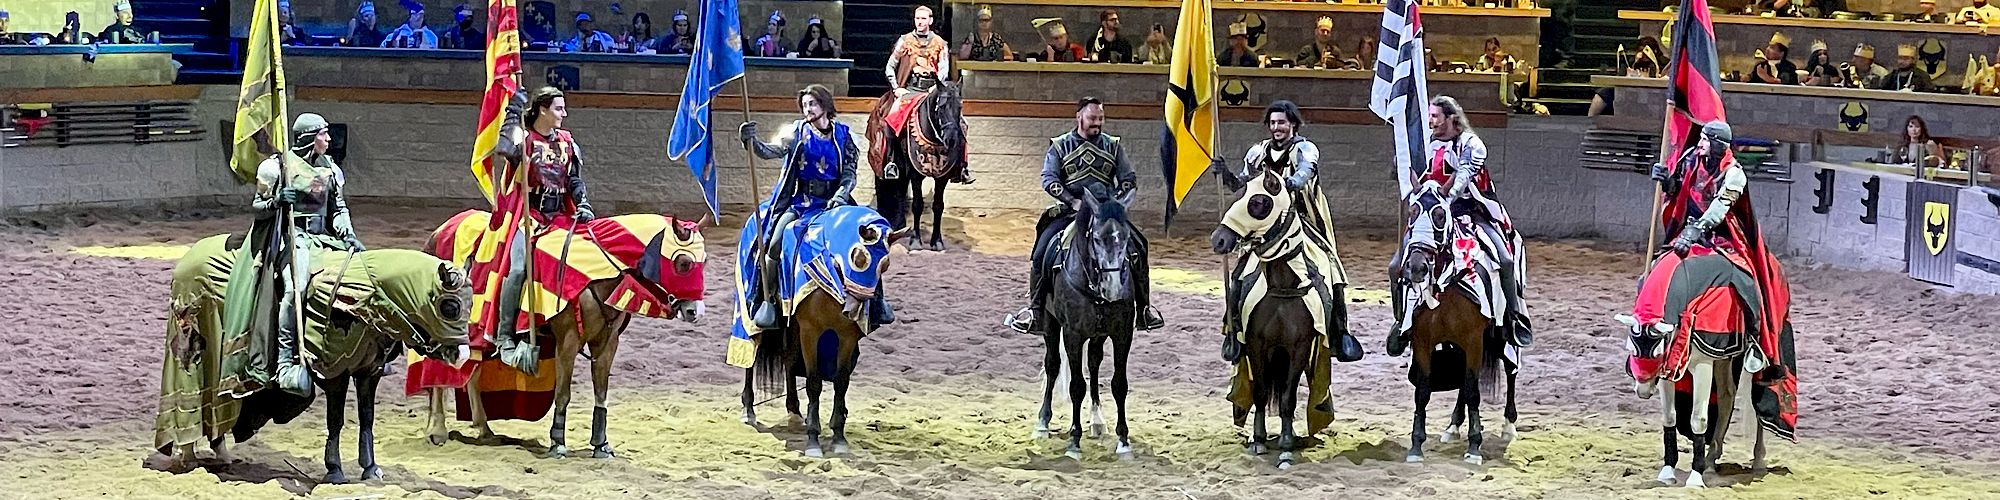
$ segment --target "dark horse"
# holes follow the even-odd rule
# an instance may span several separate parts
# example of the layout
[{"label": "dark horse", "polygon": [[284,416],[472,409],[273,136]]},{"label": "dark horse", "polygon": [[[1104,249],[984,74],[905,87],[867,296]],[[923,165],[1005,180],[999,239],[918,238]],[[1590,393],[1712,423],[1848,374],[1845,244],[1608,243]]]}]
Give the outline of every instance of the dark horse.
[{"label": "dark horse", "polygon": [[1144,261],[1144,244],[1135,227],[1128,220],[1124,202],[1117,200],[1098,202],[1095,196],[1083,196],[1085,202],[1065,236],[1069,244],[1054,248],[1040,266],[1061,262],[1049,309],[1051,323],[1045,334],[1044,391],[1035,436],[1048,436],[1053,392],[1059,384],[1066,384],[1073,413],[1067,456],[1081,460],[1082,404],[1086,387],[1082,372],[1087,348],[1093,437],[1102,437],[1104,429],[1099,374],[1105,340],[1111,341],[1113,357],[1112,395],[1117,406],[1117,453],[1122,460],[1132,458],[1125,404],[1128,387],[1127,366],[1137,314],[1133,273],[1127,264]]},{"label": "dark horse", "polygon": [[1485,316],[1473,298],[1470,282],[1450,273],[1453,233],[1447,200],[1432,185],[1413,194],[1410,206],[1409,231],[1401,251],[1405,252],[1401,286],[1412,287],[1402,295],[1416,302],[1410,335],[1412,359],[1408,378],[1414,387],[1415,409],[1411,443],[1406,460],[1414,463],[1422,460],[1427,405],[1433,392],[1458,391],[1451,422],[1440,441],[1449,442],[1464,423],[1467,440],[1466,462],[1482,463],[1483,428],[1480,413],[1482,379],[1491,385],[1504,370],[1506,379],[1505,435],[1512,440],[1518,415],[1515,402],[1516,372],[1504,355],[1505,343],[1495,338],[1494,322]]},{"label": "dark horse", "polygon": [[[924,244],[930,250],[943,251],[944,243],[940,229],[948,180],[958,176],[966,166],[966,132],[961,110],[960,90],[956,83],[941,80],[929,93],[917,98],[912,120],[899,129],[888,126],[887,116],[898,99],[894,91],[880,99],[870,112],[866,134],[870,145],[869,160],[876,178],[876,209],[899,230],[908,228],[921,239],[921,221],[925,206],[922,185],[923,178],[932,179],[931,214],[933,218],[933,229]],[[893,168],[894,178],[884,177]]]},{"label": "dark horse", "polygon": [[[1232,312],[1224,318],[1227,332],[1241,326],[1244,336],[1244,355],[1237,361],[1247,373],[1239,373],[1235,386],[1247,382],[1248,403],[1254,410],[1253,433],[1245,451],[1261,455],[1266,441],[1265,414],[1275,404],[1282,428],[1276,444],[1280,451],[1278,466],[1287,470],[1295,460],[1296,440],[1294,431],[1300,378],[1327,369],[1317,363],[1330,362],[1329,353],[1321,348],[1313,308],[1307,297],[1317,294],[1332,298],[1334,306],[1325,312],[1328,326],[1342,331],[1330,332],[1344,344],[1348,343],[1339,286],[1326,286],[1325,274],[1333,271],[1333,262],[1305,228],[1291,192],[1285,186],[1283,173],[1268,163],[1244,180],[1227,171],[1216,171],[1226,186],[1234,191],[1236,198],[1211,236],[1212,250],[1218,254],[1231,254],[1244,246],[1243,268],[1228,276],[1227,299]],[[1267,291],[1244,319],[1242,309],[1251,287],[1260,282]],[[1244,402],[1235,401],[1239,423]],[[1329,390],[1314,379],[1315,391]],[[1305,276],[1293,264],[1304,264]]]},{"label": "dark horse", "polygon": [[[745,381],[741,396],[744,424],[759,426],[755,413],[757,385],[774,392],[782,379],[788,415],[799,419],[799,405],[794,384],[797,377],[805,377],[809,408],[803,419],[806,429],[805,455],[816,458],[824,456],[821,446],[820,396],[824,382],[833,382],[834,394],[831,425],[834,455],[846,454],[850,450],[845,435],[848,385],[858,361],[860,340],[870,332],[868,303],[877,289],[874,285],[887,268],[887,249],[908,233],[889,231],[887,222],[866,207],[842,207],[829,210],[846,212],[863,211],[865,216],[833,217],[834,213],[820,216],[839,220],[807,232],[825,240],[799,245],[832,249],[847,242],[853,244],[844,251],[829,251],[798,265],[843,271],[843,285],[814,286],[795,299],[797,306],[783,318],[784,327],[758,334],[754,364],[745,370]],[[742,245],[751,245],[753,231],[745,231]]]}]

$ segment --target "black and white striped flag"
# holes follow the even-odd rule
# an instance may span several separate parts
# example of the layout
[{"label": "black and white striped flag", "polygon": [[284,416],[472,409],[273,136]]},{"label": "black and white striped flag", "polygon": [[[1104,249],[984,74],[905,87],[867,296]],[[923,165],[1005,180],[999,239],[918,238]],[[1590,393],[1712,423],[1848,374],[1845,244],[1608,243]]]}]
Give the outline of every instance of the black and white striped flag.
[{"label": "black and white striped flag", "polygon": [[1387,0],[1384,5],[1370,106],[1371,110],[1391,125],[1395,132],[1397,178],[1401,196],[1406,199],[1413,189],[1414,177],[1428,164],[1426,144],[1430,134],[1428,123],[1428,100],[1422,26],[1419,18],[1418,3],[1412,0]]}]

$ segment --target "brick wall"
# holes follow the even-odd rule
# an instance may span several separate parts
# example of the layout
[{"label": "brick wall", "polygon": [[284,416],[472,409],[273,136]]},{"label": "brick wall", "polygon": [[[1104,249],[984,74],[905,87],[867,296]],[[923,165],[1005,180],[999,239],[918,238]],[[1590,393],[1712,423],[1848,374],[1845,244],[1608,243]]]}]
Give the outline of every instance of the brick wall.
[{"label": "brick wall", "polygon": [[[556,7],[556,27],[564,39],[574,35],[574,19],[578,11],[592,14],[596,29],[620,35],[627,29],[634,14],[646,12],[654,23],[656,36],[664,34],[671,28],[671,18],[676,10],[687,10],[694,22],[699,23],[699,2],[695,0],[621,0],[623,14],[612,14],[607,7],[612,2],[593,0],[552,0]],[[787,18],[786,40],[794,42],[804,33],[805,21],[816,14],[826,23],[830,33],[838,37],[842,26],[841,2],[794,0],[742,0],[738,7],[745,34],[753,37],[762,33],[766,17],[774,10],[782,10]],[[292,0],[294,23],[319,36],[342,36],[360,1],[356,0]],[[453,23],[452,9],[458,1],[420,0],[426,7],[426,24],[440,34]],[[407,11],[401,8],[396,0],[376,0],[378,30],[388,31],[407,20]],[[249,19],[254,16],[254,1],[238,0],[231,3],[231,36],[246,37],[249,30]],[[484,1],[467,1],[483,31],[486,18]]]},{"label": "brick wall", "polygon": [[0,211],[13,213],[86,207],[126,207],[195,204],[209,204],[247,192],[236,186],[223,158],[223,148],[230,131],[218,129],[220,121],[231,117],[236,88],[216,86],[204,89],[195,112],[195,121],[207,129],[207,139],[201,141],[146,144],[83,145],[64,148],[48,147],[7,148],[0,155]]},{"label": "brick wall", "polygon": [[[1756,137],[1755,125],[1783,126],[1805,129],[1834,129],[1841,124],[1840,107],[1853,99],[1809,95],[1810,90],[1801,89],[1797,95],[1726,92],[1722,96],[1731,121],[1740,136]],[[1995,107],[1932,102],[1861,100],[1869,109],[1868,124],[1872,132],[1898,131],[1909,116],[1918,114],[1924,118],[1934,137],[1987,138],[2000,136],[2000,120],[1994,119]],[[1661,116],[1664,100],[1664,90],[1623,88],[1616,95],[1616,110],[1620,116],[1657,118]]]},{"label": "brick wall", "polygon": [[[1500,37],[1503,47],[1530,68],[1538,61],[1539,18],[1453,15],[1435,15],[1425,25],[1425,43],[1441,60],[1470,62],[1483,52],[1483,41],[1489,37]],[[1264,19],[1266,38],[1262,53],[1274,57],[1290,58],[1302,47],[1313,42],[1318,16],[1329,15],[1334,21],[1334,43],[1349,57],[1354,57],[1363,37],[1378,35],[1381,13],[1331,12],[1254,11]],[[993,5],[996,30],[1017,53],[1042,51],[1042,39],[1029,21],[1036,18],[1061,17],[1072,41],[1088,48],[1088,40],[1098,33],[1101,7],[1066,7],[1023,5]],[[1170,40],[1178,20],[1178,8],[1118,8],[1122,37],[1129,39],[1136,49],[1141,47],[1152,25],[1161,24]],[[976,30],[977,5],[954,3],[949,5],[953,13],[952,40],[955,47]],[[1218,3],[1214,17],[1218,51],[1225,47],[1229,24],[1246,11],[1230,10]]]},{"label": "brick wall", "polygon": [[172,84],[178,73],[169,53],[100,54],[91,62],[86,62],[80,54],[19,55],[5,56],[5,63],[0,65],[0,88],[59,88],[143,86]]}]

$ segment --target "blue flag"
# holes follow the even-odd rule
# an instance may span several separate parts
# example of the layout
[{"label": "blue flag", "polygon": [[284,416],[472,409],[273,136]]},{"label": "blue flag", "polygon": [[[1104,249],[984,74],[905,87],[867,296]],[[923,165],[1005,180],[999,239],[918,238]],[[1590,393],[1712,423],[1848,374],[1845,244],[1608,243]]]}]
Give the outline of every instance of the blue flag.
[{"label": "blue flag", "polygon": [[744,61],[736,0],[704,0],[696,41],[675,121],[667,140],[670,160],[686,161],[693,175],[700,185],[713,214],[719,219],[716,170],[712,152],[711,105],[723,87],[744,75]]}]

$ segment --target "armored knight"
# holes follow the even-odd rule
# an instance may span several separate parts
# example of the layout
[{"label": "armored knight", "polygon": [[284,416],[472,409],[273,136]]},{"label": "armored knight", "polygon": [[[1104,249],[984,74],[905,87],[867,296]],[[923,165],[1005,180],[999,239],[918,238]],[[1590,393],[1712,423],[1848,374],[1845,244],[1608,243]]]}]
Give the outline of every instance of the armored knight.
[{"label": "armored knight", "polygon": [[[771,197],[773,216],[761,230],[764,252],[758,294],[763,300],[753,311],[753,320],[762,329],[778,327],[777,311],[780,246],[782,231],[795,230],[795,224],[827,209],[854,203],[852,193],[856,185],[859,150],[847,125],[837,122],[832,91],[815,83],[799,91],[797,97],[803,118],[794,122],[772,144],[761,141],[756,122],[746,122],[741,129],[741,138],[761,159],[784,159],[785,175]],[[893,313],[879,287],[871,302],[871,320],[876,326],[895,322]]]},{"label": "armored knight", "polygon": [[280,389],[302,396],[310,396],[311,379],[299,356],[297,313],[293,315],[296,285],[304,282],[311,267],[311,248],[341,249],[358,252],[365,249],[354,233],[344,195],[344,174],[327,153],[331,138],[327,121],[317,114],[304,113],[292,123],[291,152],[274,155],[261,163],[257,169],[258,191],[251,205],[266,218],[288,211],[292,252],[281,260],[282,288],[277,326],[276,379]]}]

